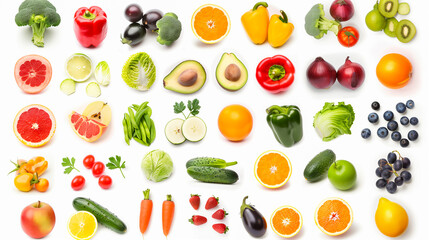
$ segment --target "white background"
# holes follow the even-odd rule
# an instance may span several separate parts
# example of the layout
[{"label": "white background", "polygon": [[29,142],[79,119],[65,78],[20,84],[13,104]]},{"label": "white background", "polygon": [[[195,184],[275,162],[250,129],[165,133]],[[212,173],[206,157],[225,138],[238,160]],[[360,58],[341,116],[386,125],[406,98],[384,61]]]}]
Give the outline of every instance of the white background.
[{"label": "white background", "polygon": [[[123,236],[101,227],[93,239],[141,239],[138,223],[140,203],[143,189],[150,188],[154,207],[150,226],[144,239],[163,239],[161,223],[161,206],[166,194],[172,194],[176,205],[175,216],[169,239],[251,239],[242,226],[239,210],[243,196],[249,195],[249,199],[263,214],[268,222],[272,212],[281,205],[293,205],[303,214],[304,225],[296,239],[329,239],[315,225],[313,217],[317,205],[326,197],[342,197],[353,207],[354,221],[349,231],[336,239],[387,239],[375,227],[374,214],[380,197],[386,197],[404,206],[410,217],[409,228],[400,239],[421,239],[426,235],[428,222],[427,154],[422,147],[427,133],[426,123],[427,83],[427,30],[424,10],[427,6],[426,1],[411,1],[411,14],[407,17],[415,23],[418,33],[411,43],[403,44],[381,32],[375,33],[367,29],[364,22],[365,15],[373,8],[374,0],[354,1],[356,12],[351,21],[344,24],[357,27],[360,31],[360,41],[355,47],[348,49],[340,45],[333,34],[329,33],[321,40],[316,40],[304,33],[304,16],[317,1],[269,0],[271,13],[284,9],[295,27],[292,38],[282,48],[274,49],[267,43],[260,46],[253,45],[246,35],[240,21],[241,14],[252,8],[255,1],[210,1],[225,8],[231,17],[232,29],[226,39],[215,45],[203,45],[192,33],[190,22],[193,11],[207,1],[139,1],[144,11],[155,8],[177,13],[184,27],[179,41],[170,47],[159,45],[154,35],[148,34],[142,44],[133,48],[120,43],[119,36],[128,24],[123,15],[126,6],[134,1],[66,1],[52,0],[62,18],[61,26],[45,31],[45,48],[37,48],[32,44],[30,27],[16,27],[14,20],[20,1],[0,1],[2,33],[0,40],[2,84],[0,90],[2,113],[0,128],[2,147],[2,164],[0,168],[2,216],[0,220],[3,238],[29,239],[20,228],[20,212],[27,205],[38,200],[49,203],[55,210],[57,220],[55,228],[46,239],[70,239],[66,224],[69,216],[75,212],[71,203],[76,196],[89,197],[117,214],[128,225],[128,232]],[[378,99],[382,107],[380,114],[388,109],[394,110],[396,103],[413,98],[417,106],[408,115],[420,117],[420,140],[403,149],[391,140],[381,140],[376,136],[376,128],[367,122],[367,115],[371,112],[370,103]],[[111,68],[113,82],[107,87],[102,87],[102,95],[97,99],[87,97],[85,93],[86,83],[79,84],[75,94],[66,97],[59,89],[60,82],[66,78],[64,64],[69,55],[80,51],[91,57],[95,63],[106,59]],[[39,149],[32,149],[21,144],[14,135],[12,125],[15,115],[22,107],[33,103],[43,104],[52,110],[57,120],[56,133],[49,144]],[[327,148],[334,150],[338,159],[347,159],[355,165],[358,173],[358,182],[355,189],[345,192],[338,191],[326,180],[313,184],[307,183],[302,175],[305,165],[314,155]],[[366,80],[360,89],[352,92],[336,83],[330,90],[315,90],[305,78],[306,68],[317,56],[321,56],[337,68],[341,66],[347,56],[366,67]],[[200,114],[208,126],[206,138],[198,143],[185,143],[175,147],[167,141],[163,133],[164,126],[171,118],[180,117],[173,113],[173,102],[191,100],[198,97],[202,106]],[[326,101],[345,101],[354,107],[356,114],[351,136],[342,136],[328,143],[322,142],[312,127],[313,115],[320,110]],[[284,148],[276,141],[265,120],[265,109],[274,104],[284,105],[295,104],[301,108],[304,121],[304,137],[300,143],[290,148]],[[86,105],[95,100],[102,100],[112,105],[113,119],[105,134],[95,143],[87,143],[75,135],[68,123],[68,114],[74,110],[82,112]],[[80,6],[99,5],[107,13],[109,30],[105,41],[96,49],[85,49],[78,44],[73,31],[73,14]],[[296,68],[295,82],[287,92],[277,95],[270,94],[259,86],[255,78],[255,68],[261,59],[281,53],[291,59]],[[34,95],[25,94],[16,85],[13,74],[14,64],[21,57],[28,54],[39,54],[47,58],[53,66],[53,76],[50,84],[42,93]],[[185,163],[188,159],[199,156],[213,156],[240,163],[232,168],[240,174],[240,180],[234,185],[205,184],[194,181],[186,174]],[[375,187],[377,160],[396,148],[412,160],[413,182],[402,186],[394,196]],[[137,104],[149,100],[157,130],[157,138],[149,148],[134,142],[128,147],[123,140],[122,119],[127,107],[133,103]],[[253,176],[253,165],[260,153],[273,149],[283,151],[291,160],[294,169],[290,181],[281,189],[269,190],[261,186]],[[39,155],[44,156],[50,163],[45,176],[51,184],[47,193],[21,193],[13,186],[13,175],[5,176],[12,167],[8,160],[27,159]],[[177,63],[191,58],[202,63],[207,73],[206,85],[198,92],[188,96],[165,90],[162,85],[162,79]],[[232,143],[224,139],[217,127],[217,117],[222,108],[235,102],[247,106],[254,116],[254,127],[250,136],[242,143]],[[409,85],[399,90],[390,90],[379,84],[375,74],[376,64],[383,55],[392,52],[402,53],[410,59],[414,68],[414,75]],[[157,67],[157,79],[149,92],[139,92],[129,88],[120,77],[122,66],[130,55],[142,51],[149,53]],[[224,91],[215,80],[215,68],[223,52],[234,52],[247,67],[249,74],[248,84],[238,92]],[[152,149],[163,149],[172,156],[175,168],[172,177],[161,183],[153,183],[146,180],[140,168],[141,158]],[[89,170],[83,167],[82,158],[92,153],[98,161],[106,162],[109,156],[120,155],[126,162],[125,181],[118,170],[105,170],[113,178],[114,184],[110,190],[102,190]],[[219,235],[211,229],[211,212],[203,211],[206,198],[212,195],[220,197],[220,206],[230,213],[225,221],[231,230],[225,235]],[[66,156],[77,158],[77,166],[88,182],[81,192],[71,190],[70,183],[76,172],[64,176],[61,159]],[[194,214],[203,214],[209,218],[209,223],[201,227],[194,227],[186,221]],[[188,199],[191,193],[202,194],[202,210],[196,212],[189,206]],[[370,141],[360,138],[360,130],[369,126],[374,134]],[[263,239],[278,239],[270,227]],[[327,14],[331,1],[323,0]],[[403,136],[412,128],[400,128]]]}]

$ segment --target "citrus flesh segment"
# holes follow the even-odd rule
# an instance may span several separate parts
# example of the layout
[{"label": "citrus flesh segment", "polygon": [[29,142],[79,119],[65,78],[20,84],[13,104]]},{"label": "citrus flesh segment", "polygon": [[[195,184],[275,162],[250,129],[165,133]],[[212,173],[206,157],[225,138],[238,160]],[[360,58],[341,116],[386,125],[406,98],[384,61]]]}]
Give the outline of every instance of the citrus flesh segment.
[{"label": "citrus flesh segment", "polygon": [[98,223],[94,215],[88,212],[84,211],[79,211],[72,215],[69,220],[67,226],[68,224],[68,229],[69,233],[74,239],[81,240],[88,240],[92,238],[94,236],[96,232],[98,227]]},{"label": "citrus flesh segment", "polygon": [[220,41],[228,35],[230,28],[230,20],[229,16],[224,9],[216,5],[211,4],[207,4],[198,8],[194,13],[192,19],[192,28],[195,35],[203,42],[208,44],[212,44]]},{"label": "citrus flesh segment", "polygon": [[26,55],[18,60],[15,65],[14,74],[17,85],[25,92],[28,93],[33,94],[41,92],[42,90],[46,88],[50,81],[52,76],[52,68],[50,62],[45,58],[41,56],[37,55]]},{"label": "citrus flesh segment", "polygon": [[317,209],[315,215],[315,220],[317,225],[321,231],[328,235],[333,236],[337,236],[342,234],[346,232],[350,227],[352,223],[353,219],[353,215],[352,210],[349,204],[343,200],[338,198],[331,198],[322,202]]},{"label": "citrus flesh segment", "polygon": [[274,232],[278,235],[285,238],[290,238],[298,234],[302,227],[303,222],[301,213],[295,208],[290,206],[284,206],[279,208],[272,214],[271,219],[271,226]]},{"label": "citrus flesh segment", "polygon": [[290,161],[286,155],[278,151],[269,151],[260,155],[257,160],[254,167],[255,175],[258,181],[264,186],[268,188],[277,188],[282,186],[287,183],[291,175],[292,169]]},{"label": "citrus flesh segment", "polygon": [[55,118],[52,112],[47,108],[41,105],[34,104],[26,107],[20,110],[16,116],[13,124],[14,132],[17,138],[24,144],[30,147],[39,147],[45,145],[51,139],[55,132],[56,124]]},{"label": "citrus flesh segment", "polygon": [[69,119],[72,127],[74,131],[77,135],[83,139],[88,142],[93,142],[99,139],[102,135],[103,131],[107,126],[101,123],[94,120],[88,118],[74,111],[70,114]]}]

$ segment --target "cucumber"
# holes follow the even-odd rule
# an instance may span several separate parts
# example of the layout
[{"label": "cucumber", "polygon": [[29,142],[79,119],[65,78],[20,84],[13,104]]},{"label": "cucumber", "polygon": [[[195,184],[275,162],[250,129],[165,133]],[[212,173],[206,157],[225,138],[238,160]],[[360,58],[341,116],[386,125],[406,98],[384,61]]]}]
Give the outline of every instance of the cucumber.
[{"label": "cucumber", "polygon": [[170,143],[175,144],[175,145],[180,144],[186,141],[186,140],[182,133],[182,127],[184,120],[179,118],[175,118],[177,119],[173,119],[168,122],[165,127],[165,135],[167,139]]},{"label": "cucumber", "polygon": [[87,211],[93,214],[96,218],[99,223],[104,226],[118,233],[125,233],[127,229],[126,225],[115,215],[107,209],[103,207],[95,202],[91,200],[86,198],[78,197],[73,200],[73,207],[78,211]]},{"label": "cucumber", "polygon": [[181,128],[182,130],[183,135],[187,140],[192,142],[196,142],[200,141],[205,137],[207,129],[205,122],[200,118],[195,116],[194,116],[187,118],[183,123]]},{"label": "cucumber", "polygon": [[304,178],[310,182],[315,182],[321,180],[326,177],[330,166],[336,160],[336,156],[334,152],[332,150],[328,149],[326,150],[321,152],[314,157],[307,165],[304,171]]},{"label": "cucumber", "polygon": [[238,181],[239,177],[237,173],[234,171],[227,169],[222,169],[213,167],[201,166],[192,166],[188,168],[187,167],[187,171],[190,176],[195,179],[204,182],[211,183],[232,184]]},{"label": "cucumber", "polygon": [[217,158],[209,157],[198,157],[196,158],[195,158],[188,160],[186,164],[186,168],[188,168],[192,166],[205,166],[217,168],[227,168],[225,167],[236,165],[237,163],[236,161],[232,162],[226,162],[225,160]]}]

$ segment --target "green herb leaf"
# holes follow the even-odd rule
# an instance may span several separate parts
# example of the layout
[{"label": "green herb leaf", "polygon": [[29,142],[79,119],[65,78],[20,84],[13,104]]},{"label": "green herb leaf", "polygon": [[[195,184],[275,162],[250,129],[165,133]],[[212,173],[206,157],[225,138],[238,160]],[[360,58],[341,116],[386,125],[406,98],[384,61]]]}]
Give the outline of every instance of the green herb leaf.
[{"label": "green herb leaf", "polygon": [[71,161],[68,157],[61,159],[63,160],[62,162],[62,166],[65,167],[64,172],[64,174],[68,174],[73,171],[73,169],[79,172],[81,172],[76,168],[74,167],[75,161],[76,161],[74,157],[71,158]]},{"label": "green herb leaf", "polygon": [[124,173],[123,175],[122,169],[125,169],[125,161],[121,163],[121,157],[117,155],[116,154],[116,158],[114,157],[110,157],[109,160],[110,162],[106,164],[106,167],[111,170],[118,169],[119,169],[123,177],[125,178]]},{"label": "green herb leaf", "polygon": [[174,105],[174,112],[177,114],[182,113],[186,108],[185,104],[182,101],[179,103],[176,102]]},{"label": "green herb leaf", "polygon": [[194,99],[192,102],[189,100],[188,99],[188,104],[187,106],[190,112],[193,116],[197,115],[199,113],[199,109],[201,108],[199,104],[199,100],[198,99]]}]

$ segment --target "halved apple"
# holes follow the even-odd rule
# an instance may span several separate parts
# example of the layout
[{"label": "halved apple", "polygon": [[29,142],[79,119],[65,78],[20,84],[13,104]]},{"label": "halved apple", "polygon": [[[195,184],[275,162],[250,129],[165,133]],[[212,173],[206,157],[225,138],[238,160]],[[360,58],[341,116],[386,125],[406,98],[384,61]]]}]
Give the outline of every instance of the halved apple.
[{"label": "halved apple", "polygon": [[96,121],[108,126],[111,120],[112,116],[112,114],[110,106],[106,103],[102,101],[96,101],[91,103],[85,108],[85,109],[82,114],[82,115],[87,117],[88,118]]}]

